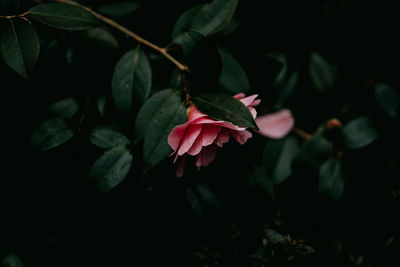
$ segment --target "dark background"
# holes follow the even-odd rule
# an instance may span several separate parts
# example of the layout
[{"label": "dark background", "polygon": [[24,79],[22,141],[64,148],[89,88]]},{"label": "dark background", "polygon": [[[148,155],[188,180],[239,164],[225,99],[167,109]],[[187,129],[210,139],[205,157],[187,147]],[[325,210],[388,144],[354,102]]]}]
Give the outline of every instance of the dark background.
[{"label": "dark background", "polygon": [[[305,241],[316,252],[305,256],[298,255],[291,261],[286,260],[291,252],[274,247],[262,255],[271,260],[267,266],[355,266],[362,256],[361,266],[399,266],[399,200],[394,193],[399,191],[398,119],[393,121],[374,103],[373,86],[376,81],[388,83],[399,88],[398,69],[399,58],[397,37],[399,12],[392,4],[381,1],[306,1],[245,1],[241,0],[234,16],[239,25],[232,34],[212,38],[218,45],[229,50],[245,68],[254,92],[259,93],[266,107],[272,106],[277,97],[271,87],[281,65],[265,55],[271,51],[283,51],[287,57],[289,64],[300,71],[300,80],[293,97],[286,104],[293,112],[298,127],[312,133],[324,120],[341,115],[345,118],[360,114],[369,116],[379,123],[381,136],[376,142],[362,149],[345,151],[343,159],[346,173],[346,187],[342,199],[336,201],[322,196],[317,192],[317,171],[305,164],[294,164],[293,175],[275,189],[276,197],[273,201],[262,191],[249,186],[246,176],[249,165],[260,162],[264,138],[252,138],[245,147],[231,143],[218,153],[216,162],[199,172],[190,168],[182,179],[176,179],[171,161],[167,160],[144,177],[135,168],[122,184],[107,194],[98,194],[88,179],[89,168],[103,152],[89,143],[86,132],[94,125],[112,123],[116,115],[123,131],[131,134],[134,120],[113,110],[102,120],[97,112],[95,104],[91,104],[82,133],[58,148],[44,153],[33,150],[29,141],[33,130],[48,117],[47,106],[57,100],[73,96],[83,105],[87,98],[103,93],[110,98],[110,82],[114,65],[124,52],[136,46],[136,42],[112,31],[120,42],[121,50],[111,50],[80,42],[79,35],[53,29],[34,23],[41,40],[41,55],[29,80],[23,80],[2,62],[0,66],[1,86],[1,136],[2,160],[0,187],[0,259],[12,252],[22,260],[25,266],[154,266],[171,264],[186,266],[259,266],[253,256],[262,245],[266,227]],[[162,1],[146,0],[131,17],[120,20],[122,24],[155,43],[166,46],[170,41],[170,34],[177,19],[185,10],[203,1]],[[311,52],[317,52],[337,66],[341,72],[337,87],[333,93],[319,95],[313,91],[307,73],[308,59]],[[166,87],[174,66],[165,61],[151,60],[155,90]],[[1,0],[2,14],[13,14],[25,11],[32,3],[23,1],[17,10],[12,7],[13,1]],[[350,111],[343,115],[340,108],[352,102]],[[90,1],[90,5],[99,6],[109,1]],[[135,148],[135,153],[140,154],[140,148]],[[146,53],[154,52],[144,47]]]}]

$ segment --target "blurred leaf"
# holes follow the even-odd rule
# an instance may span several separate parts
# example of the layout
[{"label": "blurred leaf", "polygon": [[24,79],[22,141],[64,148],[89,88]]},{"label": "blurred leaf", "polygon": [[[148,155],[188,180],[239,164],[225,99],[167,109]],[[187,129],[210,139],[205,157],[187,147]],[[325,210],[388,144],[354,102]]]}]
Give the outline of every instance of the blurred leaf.
[{"label": "blurred leaf", "polygon": [[182,103],[180,90],[179,92],[173,89],[166,89],[156,93],[147,101],[143,105],[139,111],[135,122],[134,133],[135,138],[137,142],[142,141],[145,137],[149,126],[156,116],[157,117],[161,113],[170,108],[174,106],[178,106]]},{"label": "blurred leaf", "polygon": [[131,167],[132,161],[132,156],[127,148],[123,146],[118,146],[106,152],[95,162],[90,171],[90,177],[95,181],[100,192],[105,192],[109,191],[114,188],[124,180],[128,174]]},{"label": "blurred leaf", "polygon": [[342,132],[344,139],[345,144],[351,149],[355,149],[363,147],[371,143],[377,139],[379,135],[372,122],[370,118],[364,117],[359,117],[347,123],[343,128]]},{"label": "blurred leaf", "polygon": [[119,44],[115,37],[108,31],[102,28],[91,28],[93,29],[89,29],[86,31],[82,32],[82,37],[91,43],[107,48],[115,49],[119,49]]},{"label": "blurred leaf", "polygon": [[216,33],[222,30],[226,26],[228,25],[232,18],[236,9],[237,3],[238,5],[238,0],[214,0],[212,3],[206,4],[201,7],[193,18],[192,24],[192,28],[206,36]]},{"label": "blurred leaf", "polygon": [[208,92],[213,92],[218,86],[218,80],[220,76],[222,67],[222,61],[218,50],[214,42],[196,31],[188,30],[182,33],[182,46],[185,62],[191,71],[188,75],[189,87],[190,91],[192,94]]},{"label": "blurred leaf", "polygon": [[375,87],[375,94],[378,102],[382,109],[384,109],[388,114],[394,118],[396,117],[397,112],[399,105],[400,99],[399,92],[395,89],[387,84],[383,83],[377,83]]},{"label": "blurred leaf", "polygon": [[31,143],[34,147],[38,148],[43,151],[49,150],[62,144],[69,140],[75,133],[69,128],[67,124],[64,120],[59,118],[56,118],[43,122],[38,129],[33,132],[31,139]]},{"label": "blurred leaf", "polygon": [[[152,110],[148,115],[152,116],[147,118],[150,120],[146,128],[146,124],[140,123],[139,127],[143,126],[147,129],[145,133],[143,150],[144,172],[146,172],[165,158],[171,153],[171,149],[167,142],[168,136],[172,129],[176,126],[186,122],[186,108],[182,100],[180,104],[176,103],[175,96],[171,96],[171,98],[162,104],[157,98],[152,101],[153,108],[158,110],[155,114]],[[143,111],[141,116],[144,116]],[[143,133],[139,133],[140,136]]]},{"label": "blurred leaf", "polygon": [[8,267],[22,267],[24,266],[20,258],[13,253],[10,253],[10,254],[1,260],[1,266]]},{"label": "blurred leaf", "polygon": [[134,11],[138,9],[141,5],[139,2],[135,1],[131,1],[127,2],[123,2],[121,3],[110,4],[98,7],[97,10],[101,13],[105,15],[117,18],[122,18],[130,14]]},{"label": "blurred leaf", "polygon": [[3,20],[0,21],[0,54],[7,65],[21,76],[27,79],[27,72],[33,69],[39,55],[40,45],[36,32],[30,23],[21,19],[11,19]]},{"label": "blurred leaf", "polygon": [[303,246],[296,247],[296,253],[300,255],[304,255],[303,256],[311,254],[315,252],[314,250],[311,246],[305,245],[301,245]]},{"label": "blurred leaf", "polygon": [[248,179],[250,184],[250,186],[258,186],[262,187],[265,191],[268,197],[269,197],[274,200],[274,186],[273,182],[270,178],[266,176],[264,169],[258,166],[253,166],[247,174]]},{"label": "blurred leaf", "polygon": [[284,139],[276,140],[270,140],[267,144],[264,149],[263,156],[263,165],[266,175],[271,178],[274,184],[278,184],[282,182],[288,178],[292,174],[291,165],[292,161],[299,151],[299,147],[298,142],[296,138],[292,136],[289,136]]},{"label": "blurred leaf", "polygon": [[105,109],[107,101],[106,97],[104,97],[106,96],[102,94],[98,97],[97,101],[97,105],[100,116],[104,116]]},{"label": "blurred leaf", "polygon": [[77,101],[73,98],[71,97],[72,98],[68,98],[60,100],[50,105],[48,109],[54,115],[63,118],[70,119],[79,109],[79,105]]},{"label": "blurred leaf", "polygon": [[303,163],[311,166],[317,169],[332,155],[333,151],[333,146],[331,142],[322,136],[318,135],[308,140],[301,146],[299,151],[294,160],[297,162]]},{"label": "blurred leaf", "polygon": [[291,96],[295,89],[298,83],[299,77],[299,71],[295,70],[291,70],[286,66],[284,66],[280,72],[279,72],[274,81],[273,86],[276,89],[277,93],[277,97],[280,101],[284,101],[286,100]]},{"label": "blurred leaf", "polygon": [[227,53],[220,51],[222,62],[222,70],[221,74],[219,78],[219,84],[226,89],[230,93],[235,94],[249,91],[250,85],[246,74],[244,70],[240,64],[233,57]]},{"label": "blurred leaf", "polygon": [[94,128],[91,132],[89,138],[91,143],[106,150],[119,146],[128,145],[130,142],[130,140],[120,133],[110,129],[106,128]]},{"label": "blurred leaf", "polygon": [[186,196],[188,201],[194,212],[197,216],[202,216],[204,211],[203,208],[203,207],[198,197],[195,193],[191,188],[187,188],[186,191]]},{"label": "blurred leaf", "polygon": [[257,129],[257,126],[250,112],[240,101],[229,95],[221,94],[205,94],[192,99],[198,109],[202,112],[213,118],[217,120],[221,120],[229,122],[237,126],[244,127],[253,128]]},{"label": "blurred leaf", "polygon": [[206,204],[212,207],[217,208],[221,206],[221,204],[218,198],[214,192],[209,188],[209,186],[202,184],[197,184],[196,187],[197,191],[203,200]]},{"label": "blurred leaf", "polygon": [[193,18],[197,13],[203,5],[197,5],[185,11],[178,19],[175,25],[174,26],[172,33],[172,39],[174,43],[178,44],[182,44],[182,30],[190,28],[192,23]]},{"label": "blurred leaf", "polygon": [[150,65],[146,56],[139,48],[128,51],[120,60],[119,60],[114,69],[112,80],[112,95],[117,106],[120,110],[125,112],[130,111],[134,103],[139,103],[141,104],[146,101],[150,93],[151,85],[151,79],[152,75]]},{"label": "blurred leaf", "polygon": [[342,164],[340,160],[336,158],[332,157],[322,165],[319,173],[318,190],[320,193],[325,194],[335,199],[340,199],[343,193],[344,189],[344,177],[342,171]]},{"label": "blurred leaf", "polygon": [[268,241],[274,244],[284,244],[286,241],[286,239],[278,232],[274,230],[270,229],[266,229],[265,231],[266,237]]},{"label": "blurred leaf", "polygon": [[318,54],[313,52],[310,57],[310,75],[313,83],[317,91],[321,92],[328,91],[334,88],[336,80],[337,74],[337,68],[335,67]]},{"label": "blurred leaf", "polygon": [[41,4],[34,6],[30,9],[29,17],[30,17],[46,25],[66,30],[81,30],[90,28],[98,26],[100,22],[95,16],[86,10],[80,7],[74,5],[59,3],[47,3],[45,4]]}]

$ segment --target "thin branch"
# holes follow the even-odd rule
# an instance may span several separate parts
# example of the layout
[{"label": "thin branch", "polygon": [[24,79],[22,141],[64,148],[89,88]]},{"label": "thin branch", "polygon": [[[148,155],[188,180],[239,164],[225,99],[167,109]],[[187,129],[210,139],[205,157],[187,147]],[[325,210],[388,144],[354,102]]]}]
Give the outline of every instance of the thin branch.
[{"label": "thin branch", "polygon": [[69,0],[52,0],[56,2],[63,3],[78,6],[93,14],[95,16],[100,20],[120,31],[133,38],[139,42],[157,51],[178,67],[180,71],[185,72],[189,72],[189,71],[188,67],[184,65],[177,60],[168,53],[167,49],[158,46],[153,43],[150,42],[121,25],[110,19],[98,13],[87,7],[81,5],[73,1]]},{"label": "thin branch", "polygon": [[300,137],[306,140],[308,140],[312,138],[314,136],[306,132],[301,129],[297,128],[293,128],[293,132],[299,136]]},{"label": "thin branch", "polygon": [[17,18],[21,18],[25,19],[24,17],[30,13],[32,11],[27,11],[21,14],[17,15],[1,16],[0,14],[0,18],[9,19]]}]

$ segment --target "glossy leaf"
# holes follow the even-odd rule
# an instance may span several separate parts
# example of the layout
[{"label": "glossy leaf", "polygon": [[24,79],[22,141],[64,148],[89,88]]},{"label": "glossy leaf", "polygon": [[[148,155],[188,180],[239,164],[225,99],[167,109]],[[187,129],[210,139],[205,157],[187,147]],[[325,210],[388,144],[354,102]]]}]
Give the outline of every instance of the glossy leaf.
[{"label": "glossy leaf", "polygon": [[170,147],[167,142],[168,136],[172,129],[176,126],[182,124],[186,121],[186,109],[185,105],[182,101],[179,105],[165,105],[165,108],[160,109],[152,118],[147,127],[144,139],[143,153],[144,167],[144,172],[146,172],[151,168],[160,162],[169,155],[172,151]]},{"label": "glossy leaf", "polygon": [[137,48],[126,53],[117,63],[114,70],[112,80],[112,96],[117,106],[120,110],[125,112],[129,111],[134,103],[138,103],[142,104],[149,96],[151,87],[151,77],[152,77],[150,65],[146,56],[141,50]]},{"label": "glossy leaf", "polygon": [[279,72],[274,81],[273,86],[276,89],[277,93],[277,97],[280,101],[284,101],[286,100],[291,96],[295,89],[298,83],[299,77],[299,71],[289,69],[288,66],[284,66],[280,72]]},{"label": "glossy leaf", "polygon": [[331,64],[318,54],[316,53],[312,53],[310,59],[310,75],[313,83],[316,90],[320,92],[328,91],[334,88],[336,80],[337,74],[337,69]]},{"label": "glossy leaf", "polygon": [[99,96],[97,100],[97,106],[100,116],[102,116],[103,118],[104,115],[107,102],[107,100],[106,96],[102,94],[102,95]]},{"label": "glossy leaf", "polygon": [[249,91],[250,85],[246,74],[239,62],[234,59],[230,54],[220,51],[222,62],[222,70],[221,74],[219,78],[219,84],[224,88],[230,93],[235,94]]},{"label": "glossy leaf", "polygon": [[154,119],[156,117],[165,110],[171,107],[181,105],[182,101],[180,92],[172,89],[165,89],[155,94],[147,101],[143,105],[139,111],[135,123],[134,131],[135,141],[142,141],[145,137],[150,124]]},{"label": "glossy leaf", "polygon": [[86,39],[89,42],[95,45],[101,46],[107,48],[115,49],[119,49],[119,44],[115,37],[108,31],[102,28],[94,28],[86,30],[82,34],[82,38]]},{"label": "glossy leaf", "polygon": [[397,113],[398,108],[400,103],[400,96],[398,91],[394,88],[384,83],[377,83],[375,87],[375,92],[376,98],[378,102],[382,109],[386,111],[391,117],[395,118]]},{"label": "glossy leaf", "polygon": [[121,18],[125,17],[130,14],[136,10],[141,6],[140,2],[134,1],[127,1],[129,2],[124,2],[112,4],[105,5],[98,8],[97,10],[101,13],[105,15],[117,18]]},{"label": "glossy leaf", "polygon": [[196,106],[200,111],[217,120],[221,120],[230,122],[237,126],[244,127],[253,128],[257,129],[257,126],[249,110],[238,100],[229,95],[221,94],[207,94],[192,98]]},{"label": "glossy leaf", "polygon": [[128,145],[130,142],[130,140],[120,133],[111,129],[105,128],[94,128],[91,132],[89,138],[91,143],[106,150],[119,146]]},{"label": "glossy leaf", "polygon": [[275,195],[274,190],[274,184],[272,180],[266,175],[264,169],[258,166],[254,166],[248,171],[247,175],[249,182],[250,186],[253,187],[261,187],[266,193],[269,198],[274,199]]},{"label": "glossy leaf", "polygon": [[43,151],[49,150],[58,146],[64,143],[74,136],[74,132],[69,128],[67,124],[64,120],[59,118],[55,118],[44,122],[41,125],[32,135],[31,140],[31,144],[35,147]]},{"label": "glossy leaf", "polygon": [[127,148],[123,146],[118,146],[106,152],[95,162],[90,171],[90,176],[96,183],[98,190],[102,192],[107,192],[114,188],[118,185],[125,179],[128,174],[132,164],[132,156]]},{"label": "glossy leaf", "polygon": [[322,136],[318,135],[308,140],[302,144],[299,151],[294,160],[299,163],[307,165],[317,169],[332,155],[333,151],[333,146],[331,142]]},{"label": "glossy leaf", "polygon": [[44,4],[41,4],[34,6],[30,9],[29,17],[30,17],[44,24],[49,26],[66,30],[82,30],[87,29],[98,26],[100,22],[93,14],[86,10],[78,6],[68,4],[58,3],[48,3]]},{"label": "glossy leaf", "polygon": [[328,160],[322,165],[319,173],[318,190],[321,193],[326,194],[331,197],[335,199],[339,199],[342,195],[344,190],[344,177],[342,171],[342,164],[340,160],[332,157]]},{"label": "glossy leaf", "polygon": [[79,105],[77,101],[73,98],[67,98],[58,101],[54,103],[49,106],[49,111],[54,115],[63,118],[70,119],[79,109]]},{"label": "glossy leaf", "polygon": [[0,54],[6,64],[17,73],[26,79],[28,75],[27,72],[33,69],[39,55],[40,46],[36,32],[30,23],[21,19],[8,19],[0,21]]},{"label": "glossy leaf", "polygon": [[351,149],[355,149],[363,147],[371,143],[376,140],[379,136],[379,134],[375,128],[370,118],[364,117],[359,117],[347,123],[343,128],[342,132],[344,139],[345,144]]},{"label": "glossy leaf", "polygon": [[3,258],[0,262],[2,265],[0,266],[9,267],[22,267],[24,266],[23,263],[20,258],[13,253],[10,253],[10,254]]},{"label": "glossy leaf", "polygon": [[287,137],[287,138],[279,140],[270,140],[267,144],[264,149],[263,156],[263,166],[266,174],[272,180],[274,184],[278,184],[282,182],[288,178],[292,174],[291,165],[294,158],[298,153],[299,147],[297,139],[291,136]]},{"label": "glossy leaf", "polygon": [[237,5],[239,0],[215,0],[210,3],[203,5],[198,11],[196,15],[193,18],[192,24],[192,28],[206,36],[219,32],[227,26],[231,20],[233,16]]},{"label": "glossy leaf", "polygon": [[185,29],[191,28],[191,25],[194,17],[203,5],[197,5],[185,11],[178,19],[174,27],[172,32],[172,36],[173,42],[177,44],[181,44],[182,42],[182,31]]}]

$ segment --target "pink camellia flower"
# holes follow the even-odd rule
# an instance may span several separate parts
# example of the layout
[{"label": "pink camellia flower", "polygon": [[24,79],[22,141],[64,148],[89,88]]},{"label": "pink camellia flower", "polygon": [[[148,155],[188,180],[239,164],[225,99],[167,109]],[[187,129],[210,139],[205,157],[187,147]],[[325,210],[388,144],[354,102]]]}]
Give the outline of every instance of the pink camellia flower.
[{"label": "pink camellia flower", "polygon": [[[199,168],[203,166],[207,166],[215,159],[217,148],[228,142],[231,136],[239,143],[243,145],[248,139],[252,137],[252,133],[245,128],[237,126],[229,122],[218,120],[214,120],[198,110],[193,103],[187,110],[187,122],[174,128],[168,136],[168,143],[173,150],[175,155],[174,164],[180,155],[182,158],[178,164],[176,173],[179,178],[183,175],[183,169],[186,161],[187,155],[197,156],[196,165]],[[262,101],[258,99],[256,94],[246,97],[241,93],[233,96],[240,101],[248,108],[256,122],[259,129],[258,133],[265,136],[273,138],[280,138],[286,135],[290,131],[294,124],[293,118],[289,110],[284,110],[256,118],[257,113],[254,107],[258,105]]]}]

